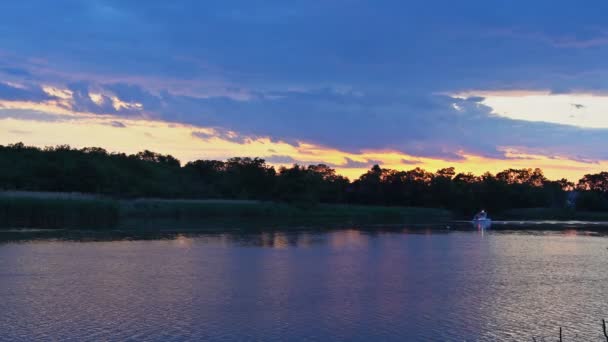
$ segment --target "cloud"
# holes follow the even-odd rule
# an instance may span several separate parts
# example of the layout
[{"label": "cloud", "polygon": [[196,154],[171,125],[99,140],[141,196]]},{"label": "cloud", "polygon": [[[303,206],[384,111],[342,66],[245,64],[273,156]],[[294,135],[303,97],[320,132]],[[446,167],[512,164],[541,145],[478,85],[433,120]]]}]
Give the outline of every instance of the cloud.
[{"label": "cloud", "polygon": [[608,30],[604,27],[599,27],[591,28],[587,25],[582,25],[579,29],[565,33],[547,31],[547,28],[537,28],[537,30],[514,27],[491,30],[489,33],[491,35],[536,41],[558,48],[577,49],[584,49],[604,46],[608,44]]},{"label": "cloud", "polygon": [[608,139],[608,130],[588,130],[570,126],[515,120],[494,115],[492,108],[480,102],[485,100],[484,96],[459,98],[443,95],[414,93],[394,94],[337,90],[333,88],[262,93],[247,101],[223,97],[200,98],[164,92],[156,95],[134,85],[119,87],[120,98],[113,94],[99,96],[94,100],[91,95],[94,91],[111,92],[102,84],[93,86],[87,83],[69,84],[71,109],[78,111],[118,115],[138,115],[142,113],[138,108],[115,108],[116,101],[141,104],[143,111],[156,118],[170,122],[213,128],[194,132],[193,136],[206,140],[216,138],[241,144],[264,137],[294,145],[304,142],[335,148],[347,152],[358,153],[364,150],[393,150],[416,157],[440,158],[444,160],[461,161],[471,154],[492,158],[507,158],[502,147],[517,145],[552,155],[569,155],[592,159],[608,157],[598,146]]},{"label": "cloud", "polygon": [[337,165],[335,164],[330,166],[346,168],[368,168],[374,165],[378,165],[382,164],[382,161],[378,160],[374,160],[356,161],[350,158],[346,157],[344,158],[346,163]]},{"label": "cloud", "polygon": [[345,169],[354,168],[352,169],[370,168],[374,165],[379,165],[384,163],[381,160],[367,159],[363,161],[356,161],[351,158],[347,157],[342,158],[346,161],[342,163],[334,163],[326,162],[319,160],[314,161],[312,160],[300,160],[288,155],[272,155],[263,158],[268,162],[274,164],[280,164],[287,165],[294,164],[307,165],[324,164],[330,167]]},{"label": "cloud", "polygon": [[27,78],[31,76],[31,74],[28,70],[20,68],[12,67],[0,67],[0,72],[8,75],[21,77],[25,77]]},{"label": "cloud", "polygon": [[29,101],[40,102],[50,100],[55,98],[49,95],[45,92],[44,92],[40,86],[34,85],[16,86],[0,82],[0,100],[21,101]]},{"label": "cloud", "polygon": [[[391,2],[379,6],[371,0],[358,1],[346,7],[342,2],[304,2],[253,4],[243,0],[220,3],[186,1],[184,6],[171,6],[160,0],[149,0],[144,7],[136,1],[115,1],[93,2],[76,6],[62,6],[67,0],[52,2],[39,0],[26,4],[11,4],[11,10],[0,13],[5,38],[3,48],[15,54],[9,67],[17,67],[38,77],[31,69],[40,56],[45,56],[45,67],[58,71],[47,75],[46,81],[57,79],[58,74],[97,77],[99,81],[115,78],[129,79],[141,86],[151,87],[150,79],[170,90],[175,81],[186,83],[200,96],[212,91],[203,84],[225,88],[248,89],[342,85],[360,87],[433,91],[473,88],[519,87],[542,86],[546,88],[559,85],[605,87],[584,72],[605,70],[607,63],[600,52],[605,49],[606,25],[601,13],[608,7],[596,1],[592,10],[561,1],[559,5],[548,6],[545,1],[532,3],[516,0],[495,7],[481,0],[470,1],[466,4],[447,4],[428,6],[406,2]],[[49,22],[42,20],[49,15],[64,15],[73,19],[69,22]],[[576,56],[562,46],[592,46]],[[369,25],[360,25],[361,18],[366,18]],[[315,22],[315,30],[310,29],[309,22]],[[580,13],[580,17],[572,17],[573,12]]]},{"label": "cloud", "polygon": [[422,162],[422,161],[414,159],[406,159],[402,158],[401,161],[402,164],[413,165],[421,164]]},{"label": "cloud", "polygon": [[143,107],[115,96],[103,92],[104,88],[98,89],[102,92],[97,92],[92,88],[91,84],[85,81],[69,83],[67,87],[72,94],[71,100],[69,102],[70,109],[75,111],[82,112],[101,114],[137,115],[141,114]]},{"label": "cloud", "polygon": [[[505,159],[504,146],[516,146],[551,155],[568,156],[591,159],[608,158],[608,153],[601,149],[608,141],[607,130],[511,119],[498,116],[482,96],[455,98],[449,95],[473,89],[496,90],[551,90],[566,93],[581,89],[590,92],[607,91],[608,68],[605,15],[608,5],[599,1],[583,8],[573,3],[534,2],[515,0],[500,5],[479,0],[456,4],[427,5],[408,2],[377,3],[369,0],[356,1],[346,6],[340,1],[269,2],[261,5],[242,0],[212,3],[186,0],[181,7],[159,0],[146,2],[110,0],[63,7],[67,0],[40,1],[11,3],[11,11],[0,11],[4,37],[2,54],[0,100],[54,103],[69,111],[116,116],[115,127],[121,127],[123,117],[137,117],[213,128],[212,132],[201,130],[192,135],[206,141],[214,137],[241,144],[263,136],[293,144],[308,143],[355,153],[368,150],[399,151],[415,157],[431,157],[454,161],[464,160],[468,154]],[[42,90],[49,85],[69,91],[69,98],[59,98]],[[0,114],[44,119],[39,112],[4,112]],[[71,21],[48,22],[48,16],[71,17]],[[346,165],[363,165],[351,159]]]},{"label": "cloud", "polygon": [[590,48],[603,46],[608,45],[608,31],[603,31],[589,37],[564,36],[551,40],[555,47],[572,48]]},{"label": "cloud", "polygon": [[110,125],[113,127],[122,128],[126,128],[127,126],[123,123],[119,121],[110,121],[109,124]]},{"label": "cloud", "polygon": [[45,122],[61,122],[66,121],[73,117],[67,117],[63,115],[60,115],[49,113],[34,110],[12,109],[3,109],[0,104],[0,119],[7,119],[11,118],[13,119],[34,121]]},{"label": "cloud", "polygon": [[193,136],[205,140],[214,138],[218,138],[223,140],[241,144],[257,139],[256,137],[241,135],[235,132],[220,128],[215,128],[210,131],[197,131],[192,133]]},{"label": "cloud", "polygon": [[[350,152],[356,152],[365,149],[390,149],[409,153],[418,156],[440,157],[452,160],[462,160],[461,150],[471,150],[489,156],[501,156],[502,154],[491,141],[474,139],[476,121],[489,120],[501,124],[491,113],[491,109],[471,99],[455,99],[447,96],[416,94],[405,95],[369,94],[362,95],[354,92],[339,92],[327,89],[304,91],[274,92],[270,97],[259,96],[249,101],[239,101],[227,98],[196,98],[163,94],[163,102],[173,110],[163,112],[160,117],[168,121],[175,120],[195,125],[221,127],[220,136],[241,142],[250,137],[266,136],[291,143],[308,142],[337,148]],[[459,103],[460,112],[454,109],[453,103]]]},{"label": "cloud", "polygon": [[142,103],[145,109],[152,112],[158,111],[162,106],[162,97],[156,96],[137,85],[124,83],[103,84],[103,88],[112,92],[123,101],[131,103]]},{"label": "cloud", "polygon": [[295,164],[299,162],[293,158],[293,157],[285,155],[271,155],[263,158],[269,163],[276,164]]},{"label": "cloud", "polygon": [[67,84],[65,87],[58,87],[34,84],[30,83],[0,82],[0,100],[7,104],[12,101],[57,108],[74,113],[80,113],[126,115],[130,116],[143,114],[143,105],[140,103],[125,101],[112,93],[108,93],[108,89],[100,86],[94,86],[85,81],[81,81]]}]

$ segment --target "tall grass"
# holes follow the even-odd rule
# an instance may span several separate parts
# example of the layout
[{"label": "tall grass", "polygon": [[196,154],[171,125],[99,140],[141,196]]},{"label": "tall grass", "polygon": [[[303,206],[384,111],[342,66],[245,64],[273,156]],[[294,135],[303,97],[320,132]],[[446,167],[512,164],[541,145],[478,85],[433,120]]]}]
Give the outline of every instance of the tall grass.
[{"label": "tall grass", "polygon": [[33,197],[0,197],[0,226],[12,228],[30,227],[41,228],[80,228],[84,229],[93,228],[113,227],[119,222],[119,207],[117,202],[108,200],[94,199],[39,198]]},{"label": "tall grass", "polygon": [[214,200],[164,200],[160,199],[116,200],[84,197],[79,195],[69,196],[64,194],[55,198],[47,194],[16,194],[0,193],[0,227],[7,228],[114,228],[128,220],[174,220],[198,222],[216,220],[225,220],[266,221],[276,223],[290,222],[307,223],[332,222],[349,223],[396,223],[433,222],[449,220],[451,216],[449,211],[438,209],[370,206],[335,205],[331,204],[301,205],[271,202]]},{"label": "tall grass", "polygon": [[289,219],[312,220],[354,220],[360,222],[378,221],[383,222],[425,222],[451,219],[451,215],[449,211],[438,209],[394,207],[366,206],[340,205],[327,204],[309,205],[302,205],[268,202],[242,201],[165,201],[146,200],[124,202],[122,206],[123,216],[135,218],[162,218],[185,219],[233,218],[252,219]]}]

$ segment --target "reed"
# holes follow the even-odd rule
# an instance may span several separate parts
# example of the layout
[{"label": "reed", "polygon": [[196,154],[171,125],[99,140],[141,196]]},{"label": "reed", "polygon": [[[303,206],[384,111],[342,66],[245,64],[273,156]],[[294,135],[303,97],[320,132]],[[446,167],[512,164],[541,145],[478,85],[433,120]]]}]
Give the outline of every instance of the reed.
[{"label": "reed", "polygon": [[331,222],[350,223],[407,223],[447,221],[452,217],[448,210],[420,208],[369,206],[364,206],[333,204],[294,204],[240,200],[171,200],[155,199],[115,200],[98,197],[89,197],[78,194],[59,194],[55,197],[48,193],[0,193],[0,228],[72,228],[85,229],[114,228],[130,219],[194,221],[227,220],[264,221],[279,223],[295,222],[304,223]]},{"label": "reed", "polygon": [[116,201],[96,199],[53,198],[14,196],[1,196],[0,201],[0,226],[7,228],[78,228],[85,229],[111,227],[116,226],[119,220],[119,206]]},{"label": "reed", "polygon": [[360,222],[376,222],[380,223],[397,222],[423,222],[449,220],[451,216],[449,211],[438,209],[395,207],[339,205],[330,204],[303,205],[269,202],[245,201],[185,201],[141,200],[139,201],[125,201],[122,205],[122,217],[139,218],[203,219],[220,218],[263,219],[293,219],[337,221],[350,220]]}]

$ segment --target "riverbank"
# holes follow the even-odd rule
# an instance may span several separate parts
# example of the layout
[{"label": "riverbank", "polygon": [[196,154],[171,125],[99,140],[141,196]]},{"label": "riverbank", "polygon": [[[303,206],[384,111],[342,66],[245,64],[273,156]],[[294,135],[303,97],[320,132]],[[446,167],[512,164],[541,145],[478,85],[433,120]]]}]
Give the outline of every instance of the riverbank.
[{"label": "riverbank", "polygon": [[48,193],[26,193],[10,194],[6,193],[0,196],[0,228],[36,228],[91,229],[116,228],[137,220],[169,220],[195,222],[207,222],[211,220],[244,220],[313,223],[329,222],[352,223],[409,223],[446,222],[453,218],[448,210],[428,208],[394,207],[324,204],[309,205],[254,201],[228,200],[175,200],[153,199],[119,200],[92,197],[80,194],[69,195],[61,194],[54,196]]},{"label": "riverbank", "polygon": [[[72,193],[20,192],[0,192],[0,228],[104,229],[131,228],[145,220],[149,226],[161,221],[168,225],[172,222],[186,223],[197,226],[223,221],[254,223],[261,225],[270,224],[304,225],[330,223],[348,224],[353,223],[369,224],[428,223],[440,223],[459,218],[467,220],[464,216],[455,214],[447,210],[435,208],[371,206],[335,204],[291,204],[275,202],[212,199],[206,200],[152,199],[135,199],[131,200],[106,198],[88,194]],[[491,214],[492,220],[509,220],[522,221],[539,220],[608,222],[608,212],[594,212],[555,208],[528,208],[510,210]]]},{"label": "riverbank", "polygon": [[519,220],[523,221],[530,220],[544,220],[567,221],[596,221],[608,222],[608,212],[602,212],[582,211],[571,208],[523,208],[521,209],[514,209],[505,211],[492,216],[492,219],[499,220]]},{"label": "riverbank", "polygon": [[82,227],[99,228],[116,226],[120,220],[120,206],[118,202],[104,199],[36,197],[14,196],[0,196],[0,228],[75,228]]}]

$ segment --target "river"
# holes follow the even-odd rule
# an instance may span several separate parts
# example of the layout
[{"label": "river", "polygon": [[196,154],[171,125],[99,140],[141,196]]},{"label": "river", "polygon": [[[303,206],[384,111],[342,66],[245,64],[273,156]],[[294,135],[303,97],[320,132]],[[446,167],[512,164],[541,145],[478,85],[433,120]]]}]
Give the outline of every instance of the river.
[{"label": "river", "polygon": [[14,238],[14,232],[0,236],[0,341],[69,340],[80,341],[123,340],[170,341],[198,340],[223,341],[257,340],[272,341],[509,341],[556,340],[561,326],[565,341],[604,341],[600,320],[608,317],[608,236],[583,230],[446,230],[400,227],[381,228],[371,227],[343,228],[335,230],[303,229],[293,231],[204,233],[200,232],[158,234],[151,236],[99,236]]}]

